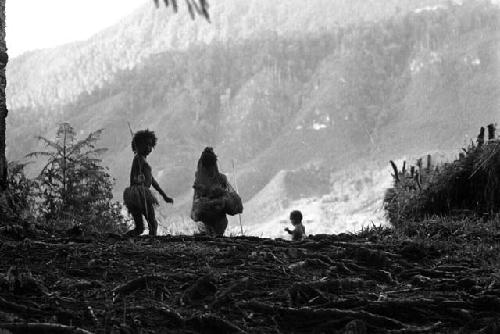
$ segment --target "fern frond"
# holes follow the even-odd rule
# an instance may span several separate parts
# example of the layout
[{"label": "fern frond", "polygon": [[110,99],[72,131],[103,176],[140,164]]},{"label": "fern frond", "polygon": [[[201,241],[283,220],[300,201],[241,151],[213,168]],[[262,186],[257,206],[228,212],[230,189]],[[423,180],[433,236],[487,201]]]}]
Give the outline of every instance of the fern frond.
[{"label": "fern frond", "polygon": [[46,146],[51,147],[58,151],[58,152],[62,152],[64,148],[55,141],[50,140],[42,136],[36,136],[36,139],[43,142]]},{"label": "fern frond", "polygon": [[65,142],[72,142],[76,136],[76,133],[70,123],[65,122],[59,124],[59,127],[56,134],[56,138],[59,139],[64,139]]},{"label": "fern frond", "polygon": [[38,158],[43,156],[44,157],[52,157],[54,154],[54,152],[36,151],[38,152],[30,152],[29,154],[25,155],[25,158]]},{"label": "fern frond", "polygon": [[93,142],[94,143],[101,139],[100,138],[104,129],[100,129],[91,133],[84,139],[79,141],[73,145],[69,151],[68,155],[72,155],[73,153],[77,152],[83,148],[85,147],[89,147],[94,148]]},{"label": "fern frond", "polygon": [[31,161],[23,163],[22,163],[18,161],[10,161],[12,162],[8,162],[8,166],[9,174],[14,175],[12,174],[16,174],[20,172],[28,165],[34,163]]}]

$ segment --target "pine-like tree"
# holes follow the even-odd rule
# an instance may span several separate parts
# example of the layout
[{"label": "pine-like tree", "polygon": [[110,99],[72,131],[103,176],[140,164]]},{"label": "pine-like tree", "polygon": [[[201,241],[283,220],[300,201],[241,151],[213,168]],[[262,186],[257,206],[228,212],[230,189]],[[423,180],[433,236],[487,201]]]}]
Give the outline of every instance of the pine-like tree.
[{"label": "pine-like tree", "polygon": [[44,158],[48,160],[38,176],[39,188],[39,211],[47,221],[58,221],[73,224],[81,224],[94,230],[105,231],[111,231],[122,228],[120,209],[120,204],[112,202],[112,191],[113,181],[106,168],[101,165],[102,160],[99,156],[108,149],[95,147],[103,130],[98,130],[89,134],[85,139],[78,140],[74,128],[68,123],[61,123],[57,131],[55,141],[39,136],[38,139],[46,145],[49,150],[33,152],[27,155],[28,158]]}]

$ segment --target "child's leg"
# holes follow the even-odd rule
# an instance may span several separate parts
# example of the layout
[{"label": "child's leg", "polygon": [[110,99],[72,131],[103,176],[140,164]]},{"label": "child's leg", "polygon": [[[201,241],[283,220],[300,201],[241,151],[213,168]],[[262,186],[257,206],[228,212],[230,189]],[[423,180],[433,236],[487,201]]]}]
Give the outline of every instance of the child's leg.
[{"label": "child's leg", "polygon": [[158,235],[157,234],[157,230],[158,224],[156,220],[155,215],[154,206],[151,204],[148,205],[148,210],[147,214],[146,219],[148,223],[149,235],[154,236]]},{"label": "child's leg", "polygon": [[201,233],[207,236],[214,237],[215,235],[215,231],[211,223],[207,222],[203,221],[205,222],[202,222],[202,227],[200,230]]},{"label": "child's leg", "polygon": [[141,212],[131,212],[132,217],[133,216],[135,227],[134,229],[127,232],[126,235],[130,237],[138,236],[142,234],[144,231],[144,227],[143,216]]}]

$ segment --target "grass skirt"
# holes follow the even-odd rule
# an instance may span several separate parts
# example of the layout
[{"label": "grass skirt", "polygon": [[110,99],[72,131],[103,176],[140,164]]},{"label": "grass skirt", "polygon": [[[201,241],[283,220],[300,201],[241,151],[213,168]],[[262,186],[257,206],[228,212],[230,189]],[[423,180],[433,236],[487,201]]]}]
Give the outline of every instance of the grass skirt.
[{"label": "grass skirt", "polygon": [[138,212],[147,213],[147,207],[160,205],[158,201],[149,188],[142,185],[133,185],[125,189],[123,195],[123,199],[126,206],[130,213],[134,212]]}]

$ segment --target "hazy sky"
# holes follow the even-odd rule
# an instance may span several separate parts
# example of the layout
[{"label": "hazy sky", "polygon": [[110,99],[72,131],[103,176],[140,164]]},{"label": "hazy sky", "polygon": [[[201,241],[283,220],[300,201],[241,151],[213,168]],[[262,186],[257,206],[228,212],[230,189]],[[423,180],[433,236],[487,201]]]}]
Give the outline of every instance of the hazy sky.
[{"label": "hazy sky", "polygon": [[11,58],[29,50],[52,47],[69,42],[88,38],[93,34],[115,23],[138,7],[147,2],[154,6],[153,1],[149,0],[6,0],[7,45]]}]

